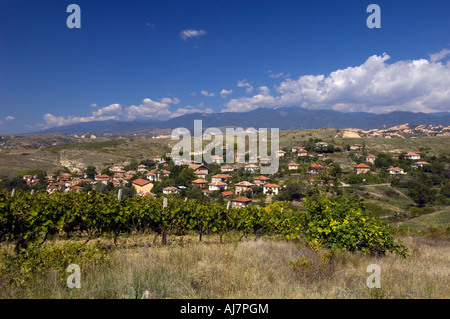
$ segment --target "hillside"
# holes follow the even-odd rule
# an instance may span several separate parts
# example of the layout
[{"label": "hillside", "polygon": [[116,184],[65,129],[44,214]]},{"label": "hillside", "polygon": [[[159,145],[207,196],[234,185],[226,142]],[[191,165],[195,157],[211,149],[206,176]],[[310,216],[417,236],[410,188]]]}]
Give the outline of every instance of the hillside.
[{"label": "hillside", "polygon": [[323,128],[331,127],[340,129],[354,127],[365,130],[386,128],[407,123],[414,125],[435,125],[450,126],[450,113],[444,113],[431,114],[407,112],[396,112],[378,115],[370,113],[359,112],[345,113],[332,110],[315,110],[298,107],[282,107],[274,109],[262,108],[247,112],[232,112],[207,114],[201,113],[189,114],[163,121],[151,120],[88,122],[50,128],[34,134],[63,134],[68,135],[90,133],[97,135],[114,136],[112,137],[138,135],[153,136],[155,131],[171,129],[182,127],[189,129],[193,128],[194,120],[203,120],[203,127],[240,127],[269,128],[274,127],[283,130],[289,130]]},{"label": "hillside", "polygon": [[[0,149],[0,177],[12,177],[19,173],[40,169],[44,170],[50,173],[66,167],[72,170],[82,171],[90,164],[100,169],[113,164],[128,164],[133,160],[138,161],[170,152],[175,142],[170,140],[169,135],[160,135],[160,138],[131,137],[123,138],[92,138],[92,135],[87,134],[83,137],[48,135],[8,137],[7,141],[9,149]],[[449,154],[450,144],[449,128],[430,126],[411,126],[410,124],[386,129],[374,130],[346,129],[328,129],[288,130],[280,132],[280,149],[289,149],[295,146],[302,146],[310,139],[321,139],[332,144],[344,146],[357,143],[366,145],[367,150],[373,152],[389,152],[394,153],[413,150],[422,151],[430,155]],[[351,162],[342,161],[343,167],[351,168]],[[341,161],[337,158],[337,162]]]}]

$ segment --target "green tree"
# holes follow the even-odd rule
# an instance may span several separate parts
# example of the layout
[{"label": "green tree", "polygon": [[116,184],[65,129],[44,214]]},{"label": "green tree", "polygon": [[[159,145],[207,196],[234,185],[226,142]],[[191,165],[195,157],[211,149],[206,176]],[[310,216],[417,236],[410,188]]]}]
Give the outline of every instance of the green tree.
[{"label": "green tree", "polygon": [[[96,171],[96,167],[94,166],[87,166],[85,170],[85,173],[87,178],[94,179],[97,173]],[[109,172],[109,169],[108,170]]]}]

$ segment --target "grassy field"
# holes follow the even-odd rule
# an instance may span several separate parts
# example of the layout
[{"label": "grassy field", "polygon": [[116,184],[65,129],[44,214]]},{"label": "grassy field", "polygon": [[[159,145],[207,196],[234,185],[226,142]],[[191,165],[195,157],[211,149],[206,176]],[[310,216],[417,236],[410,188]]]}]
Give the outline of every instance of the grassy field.
[{"label": "grassy field", "polygon": [[[134,297],[157,298],[251,298],[285,299],[294,298],[336,298],[340,299],[355,298],[450,298],[449,240],[437,240],[421,237],[408,237],[402,238],[412,253],[408,260],[391,255],[377,258],[342,251],[338,251],[333,254],[326,250],[315,251],[303,245],[288,241],[271,239],[236,241],[219,244],[216,237],[206,237],[202,244],[191,238],[178,239],[167,246],[152,246],[147,244],[152,238],[139,237],[123,239],[119,247],[113,250],[103,262],[81,266],[81,289],[67,289],[63,272],[50,269],[36,273],[20,285],[11,285],[13,279],[3,274],[0,278],[0,298],[112,298],[117,299]],[[381,270],[381,288],[368,289],[366,282],[368,275],[367,267],[371,264],[378,264]],[[77,263],[76,257],[72,262]]]},{"label": "grassy field", "polygon": [[431,228],[439,230],[450,230],[450,207],[442,208],[435,212],[410,219],[398,223],[398,225],[403,226],[407,226],[412,229],[416,231],[422,232],[427,230]]}]

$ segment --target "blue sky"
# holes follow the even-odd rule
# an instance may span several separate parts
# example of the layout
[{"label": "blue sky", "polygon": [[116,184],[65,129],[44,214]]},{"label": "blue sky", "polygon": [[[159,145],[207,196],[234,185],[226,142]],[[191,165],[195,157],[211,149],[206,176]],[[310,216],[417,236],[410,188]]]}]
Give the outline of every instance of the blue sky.
[{"label": "blue sky", "polygon": [[[299,105],[304,107],[382,113],[398,110],[430,112],[450,111],[450,2],[446,0],[414,1],[355,0],[237,1],[156,1],[42,0],[38,1],[2,0],[0,4],[0,134],[28,132],[59,125],[96,120],[164,119],[198,111],[206,112],[246,111],[261,107]],[[73,2],[81,7],[81,29],[68,29],[66,7]],[[381,29],[368,29],[366,7],[373,2],[381,7]]]}]

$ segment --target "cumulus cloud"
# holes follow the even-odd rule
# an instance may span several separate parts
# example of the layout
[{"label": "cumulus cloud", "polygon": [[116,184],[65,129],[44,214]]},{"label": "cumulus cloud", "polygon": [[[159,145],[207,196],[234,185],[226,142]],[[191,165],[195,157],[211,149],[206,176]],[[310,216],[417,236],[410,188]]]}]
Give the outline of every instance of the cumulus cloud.
[{"label": "cumulus cloud", "polygon": [[241,80],[237,82],[237,87],[246,87],[246,93],[251,93],[253,90],[253,86],[251,85],[250,84],[246,79],[242,80]]},{"label": "cumulus cloud", "polygon": [[214,93],[211,93],[205,90],[202,90],[200,93],[205,96],[212,97],[216,96],[215,95]]},{"label": "cumulus cloud", "polygon": [[15,120],[15,117],[13,116],[7,116],[5,119],[5,121],[11,121]]},{"label": "cumulus cloud", "polygon": [[233,91],[231,88],[230,90],[222,89],[222,92],[221,90],[220,94],[222,98],[226,98],[229,95],[233,93]]},{"label": "cumulus cloud", "polygon": [[387,63],[390,55],[384,54],[380,56],[375,55],[368,58],[362,65],[334,71],[328,75],[307,75],[301,76],[297,79],[287,79],[281,82],[276,88],[276,94],[272,95],[268,93],[268,88],[260,89],[260,93],[251,97],[244,97],[230,100],[223,111],[247,111],[261,107],[269,107],[293,105],[300,105],[307,108],[325,108],[343,111],[363,111],[375,113],[386,113],[395,111],[433,112],[450,110],[450,63],[444,64],[438,61],[445,57],[448,53],[442,51],[429,60],[423,59],[396,62],[391,64]]},{"label": "cumulus cloud", "polygon": [[43,118],[46,124],[45,123],[45,128],[49,128],[51,127],[68,125],[76,123],[96,121],[116,120],[120,119],[116,116],[103,116],[99,117],[93,116],[84,117],[72,116],[65,117],[61,116],[56,116],[49,113],[46,113]]},{"label": "cumulus cloud", "polygon": [[115,120],[119,119],[118,115],[122,114],[122,106],[119,104],[111,104],[111,105],[98,109],[92,112],[90,116],[83,117],[81,116],[74,116],[74,115],[66,117],[62,116],[56,116],[49,113],[45,114],[43,118],[45,122],[45,128],[67,125],[84,122],[98,121]]},{"label": "cumulus cloud", "polygon": [[171,114],[169,109],[171,105],[175,105],[181,102],[178,98],[171,98],[167,97],[158,101],[154,101],[149,98],[144,99],[140,105],[132,105],[126,108],[127,118],[132,120],[138,117],[143,118],[155,118],[161,116],[166,116]]},{"label": "cumulus cloud", "polygon": [[186,29],[187,30],[183,30],[180,34],[180,37],[185,41],[188,39],[196,37],[200,37],[206,34],[206,31],[202,30]]},{"label": "cumulus cloud", "polygon": [[260,107],[273,107],[276,103],[276,98],[270,95],[270,91],[265,85],[259,88],[260,93],[255,95],[251,97],[245,97],[234,99],[232,99],[224,105],[227,107],[222,112],[245,112],[253,110]]},{"label": "cumulus cloud", "polygon": [[95,117],[99,117],[110,114],[122,114],[122,106],[119,104],[111,104],[111,105],[101,108],[93,112],[92,115]]}]

